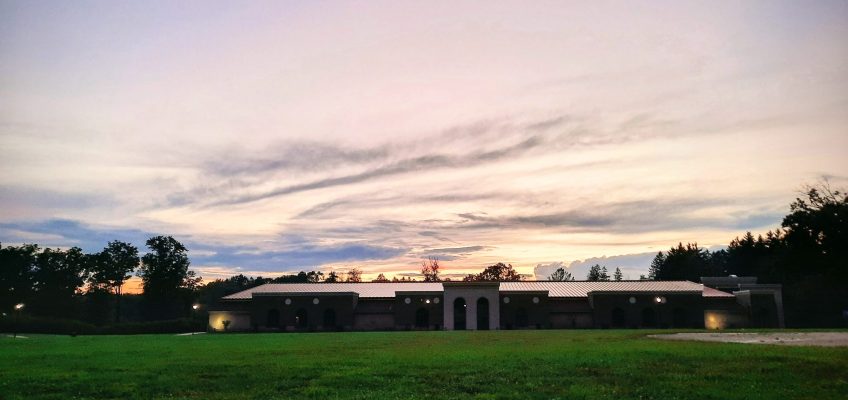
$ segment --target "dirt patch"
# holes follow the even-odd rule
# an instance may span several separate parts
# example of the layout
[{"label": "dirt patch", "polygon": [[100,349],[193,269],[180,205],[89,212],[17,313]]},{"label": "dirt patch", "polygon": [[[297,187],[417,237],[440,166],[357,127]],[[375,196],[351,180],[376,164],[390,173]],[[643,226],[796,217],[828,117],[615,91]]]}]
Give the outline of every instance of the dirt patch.
[{"label": "dirt patch", "polygon": [[848,346],[848,332],[770,332],[768,333],[686,333],[664,334],[648,335],[648,337],[666,340],[700,341],[734,343],[759,344],[789,345],[796,346],[824,346],[829,347]]}]

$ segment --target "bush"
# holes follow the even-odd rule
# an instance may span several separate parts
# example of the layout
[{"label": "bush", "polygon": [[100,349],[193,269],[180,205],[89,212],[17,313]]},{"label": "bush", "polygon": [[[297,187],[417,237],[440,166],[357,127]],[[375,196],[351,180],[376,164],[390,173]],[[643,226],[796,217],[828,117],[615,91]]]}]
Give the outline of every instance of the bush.
[{"label": "bush", "polygon": [[[131,322],[100,326],[96,326],[82,321],[41,317],[21,316],[17,322],[17,333],[26,333],[84,335],[107,334],[143,334],[166,333],[180,333],[196,331],[204,331],[206,327],[206,321],[183,319],[143,322]],[[11,316],[0,317],[0,332],[13,332],[16,320]]]}]

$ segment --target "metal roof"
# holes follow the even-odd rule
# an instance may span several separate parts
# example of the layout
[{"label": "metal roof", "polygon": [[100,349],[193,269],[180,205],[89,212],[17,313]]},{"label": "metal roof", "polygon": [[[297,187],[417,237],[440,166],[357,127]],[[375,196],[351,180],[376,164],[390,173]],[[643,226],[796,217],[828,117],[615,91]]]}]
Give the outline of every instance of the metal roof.
[{"label": "metal roof", "polygon": [[[500,292],[548,291],[549,297],[572,298],[588,297],[589,292],[699,292],[705,297],[732,297],[734,295],[688,281],[529,281],[519,281],[515,282],[500,282]],[[305,293],[356,293],[361,298],[394,298],[397,292],[440,292],[444,290],[441,282],[400,282],[378,283],[369,282],[367,283],[300,283],[266,284],[224,297],[229,300],[246,300],[252,298],[253,293],[263,294],[280,293],[300,294]]]},{"label": "metal roof", "polygon": [[227,296],[223,298],[232,300],[245,299],[250,299],[253,293],[325,293],[356,292],[360,298],[394,298],[396,291],[433,291],[440,292],[444,290],[441,282],[399,282],[379,283],[369,282],[367,283],[296,283],[266,284]]},{"label": "metal roof", "polygon": [[706,286],[704,286],[703,291],[703,297],[735,297],[733,294],[721,291],[721,290],[716,289]]},{"label": "metal roof", "polygon": [[688,281],[520,281],[516,282],[501,282],[500,291],[505,292],[513,292],[547,290],[549,297],[578,298],[587,297],[590,292],[702,292],[704,287],[700,284]]}]

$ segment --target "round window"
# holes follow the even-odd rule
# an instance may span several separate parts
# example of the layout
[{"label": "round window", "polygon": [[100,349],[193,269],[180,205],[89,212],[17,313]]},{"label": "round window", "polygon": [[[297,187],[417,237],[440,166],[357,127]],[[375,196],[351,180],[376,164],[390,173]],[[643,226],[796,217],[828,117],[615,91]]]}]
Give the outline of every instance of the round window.
[{"label": "round window", "polygon": [[289,305],[293,302],[292,301],[290,298],[286,298],[284,302],[286,306],[287,305]]},{"label": "round window", "polygon": [[440,301],[441,300],[437,297],[433,299],[433,303],[438,304]]},{"label": "round window", "polygon": [[504,297],[503,299],[503,303],[505,304],[509,304],[510,300],[510,298],[508,297]]},{"label": "round window", "polygon": [[410,304],[411,302],[411,298],[408,297],[404,299],[404,301],[406,304]]},{"label": "round window", "polygon": [[539,297],[533,297],[532,301],[533,301],[534,304],[538,304],[540,300]]},{"label": "round window", "polygon": [[634,297],[630,297],[628,301],[629,301],[630,304],[635,304],[636,302],[636,298]]},{"label": "round window", "polygon": [[313,300],[313,304],[317,305],[318,303],[319,305],[320,300],[318,298],[314,298]]}]

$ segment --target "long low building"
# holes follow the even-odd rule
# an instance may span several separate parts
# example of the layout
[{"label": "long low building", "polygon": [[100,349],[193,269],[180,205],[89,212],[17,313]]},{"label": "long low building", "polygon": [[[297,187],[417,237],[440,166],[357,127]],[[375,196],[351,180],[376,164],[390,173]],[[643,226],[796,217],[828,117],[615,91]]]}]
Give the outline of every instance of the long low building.
[{"label": "long low building", "polygon": [[336,331],[359,330],[465,330],[607,328],[699,328],[718,329],[738,327],[784,327],[780,285],[756,285],[756,278],[722,278],[703,278],[704,282],[715,279],[718,285],[707,286],[689,281],[563,281],[332,283],[306,283],[266,284],[224,297],[216,308],[209,311],[209,329],[213,331]]}]

